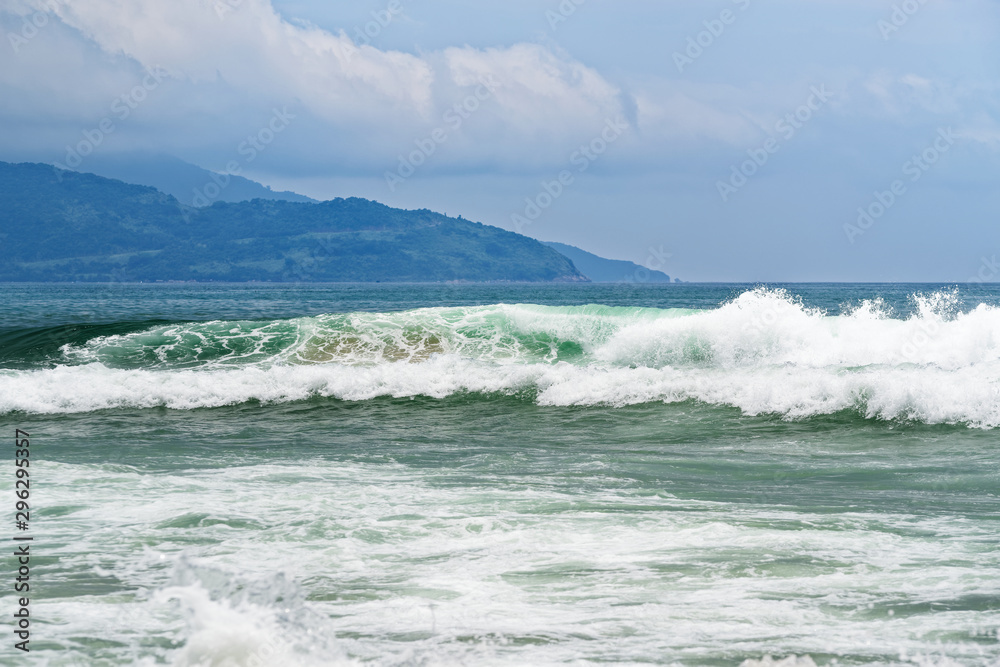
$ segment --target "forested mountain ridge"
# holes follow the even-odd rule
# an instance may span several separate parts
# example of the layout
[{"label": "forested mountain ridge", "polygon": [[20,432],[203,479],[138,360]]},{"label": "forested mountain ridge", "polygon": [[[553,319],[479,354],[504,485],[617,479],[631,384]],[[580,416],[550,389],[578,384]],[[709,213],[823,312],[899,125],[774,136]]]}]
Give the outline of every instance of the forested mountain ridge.
[{"label": "forested mountain ridge", "polygon": [[126,281],[193,280],[201,281],[366,282],[516,281],[521,282],[587,281],[569,259],[534,239],[485,225],[424,210],[408,211],[357,198],[308,203],[256,199],[237,203],[218,202],[205,208],[188,207],[155,189],[39,164],[0,164],[0,281],[64,281],[103,282],[115,275]]}]

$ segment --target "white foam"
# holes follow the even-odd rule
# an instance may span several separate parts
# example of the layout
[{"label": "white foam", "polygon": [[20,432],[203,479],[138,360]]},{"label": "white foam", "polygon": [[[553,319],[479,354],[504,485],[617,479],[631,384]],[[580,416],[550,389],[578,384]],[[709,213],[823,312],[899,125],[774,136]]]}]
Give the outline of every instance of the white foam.
[{"label": "white foam", "polygon": [[[271,664],[340,664],[348,656],[367,664],[640,664],[708,658],[778,656],[772,663],[804,667],[807,655],[848,655],[881,664],[956,665],[931,658],[885,660],[886,656],[943,653],[969,664],[994,664],[996,645],[963,641],[972,627],[996,628],[996,614],[988,611],[933,609],[933,604],[973,596],[992,598],[1000,592],[992,525],[945,516],[867,512],[830,514],[779,506],[757,506],[646,495],[642,489],[604,486],[568,490],[553,472],[534,475],[513,494],[509,484],[470,478],[468,469],[436,468],[429,473],[401,463],[364,463],[318,458],[305,461],[106,475],[107,466],[49,463],[47,474],[64,481],[50,489],[52,506],[84,508],[47,520],[63,572],[88,571],[93,564],[110,564],[124,589],[158,591],[139,601],[97,606],[87,595],[88,612],[54,599],[41,615],[50,620],[54,641],[88,636],[141,646],[139,653],[178,665],[256,665],[253,656],[276,656]],[[231,521],[178,526],[176,519],[194,508]],[[108,632],[108,607],[122,607],[129,631]],[[912,608],[897,615],[873,613],[874,606]],[[233,519],[254,516],[258,525],[237,528]]]},{"label": "white foam", "polygon": [[810,656],[789,656],[785,658],[777,660],[768,655],[759,660],[751,659],[746,660],[741,663],[740,667],[816,667],[815,663]]},{"label": "white foam", "polygon": [[[0,371],[0,412],[22,411],[30,413],[78,412],[121,407],[165,407],[179,409],[221,406],[249,401],[288,402],[316,396],[352,400],[420,395],[441,398],[458,393],[523,394],[543,405],[614,405],[695,400],[738,408],[751,415],[769,413],[795,418],[853,410],[868,418],[917,420],[927,423],[962,423],[982,427],[1000,427],[1000,310],[983,304],[967,313],[954,313],[954,294],[944,293],[917,298],[917,313],[906,319],[894,319],[880,303],[865,303],[847,315],[833,317],[804,307],[780,291],[754,290],[717,309],[679,316],[679,312],[595,307],[549,309],[537,306],[496,306],[477,309],[432,309],[402,314],[341,316],[336,327],[300,323],[296,338],[315,348],[306,356],[301,345],[277,358],[259,359],[248,363],[181,368],[161,367],[126,370],[94,362],[35,371]],[[556,360],[558,345],[573,341],[583,351],[568,362]],[[525,339],[543,334],[541,348],[526,349]],[[122,342],[103,339],[91,349]],[[342,318],[354,318],[347,330]],[[324,329],[318,345],[316,327]],[[317,363],[316,348],[325,354]]]}]

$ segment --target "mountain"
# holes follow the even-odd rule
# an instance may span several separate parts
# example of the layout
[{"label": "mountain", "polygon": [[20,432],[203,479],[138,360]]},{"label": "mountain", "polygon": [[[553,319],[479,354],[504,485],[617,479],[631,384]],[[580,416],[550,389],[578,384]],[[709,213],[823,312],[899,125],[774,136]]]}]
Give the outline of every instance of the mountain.
[{"label": "mountain", "polygon": [[283,191],[273,191],[268,187],[241,176],[212,172],[169,155],[142,151],[117,154],[90,155],[84,164],[88,172],[127,183],[152,187],[175,198],[187,206],[206,206],[218,201],[233,203],[258,199],[316,203],[313,199],[293,192]]},{"label": "mountain", "polygon": [[671,278],[667,274],[643,267],[630,261],[606,259],[570,245],[554,242],[542,242],[571,260],[577,269],[595,283],[618,283],[622,282],[649,283],[671,283]]},{"label": "mountain", "polygon": [[496,228],[423,210],[405,211],[355,197],[315,203],[257,200],[238,203],[219,202],[204,208],[189,207],[152,188],[39,164],[0,164],[0,281],[154,281],[161,280],[309,282],[586,281],[569,259],[534,239]]}]

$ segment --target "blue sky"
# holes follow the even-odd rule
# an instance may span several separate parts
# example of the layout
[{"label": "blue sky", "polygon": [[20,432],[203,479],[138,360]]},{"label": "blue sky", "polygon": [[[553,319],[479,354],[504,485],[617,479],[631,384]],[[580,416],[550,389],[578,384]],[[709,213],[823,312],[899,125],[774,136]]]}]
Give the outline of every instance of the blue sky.
[{"label": "blue sky", "polygon": [[103,156],[138,149],[166,152],[217,172],[232,167],[263,183],[320,198],[360,196],[407,208],[429,208],[657,267],[688,280],[966,281],[978,276],[1000,279],[991,258],[1000,255],[1000,169],[1000,4],[983,0],[717,0],[508,0],[501,2],[386,0],[344,2],[241,0],[7,0],[0,3],[0,117],[0,159],[66,163],[81,142]]}]

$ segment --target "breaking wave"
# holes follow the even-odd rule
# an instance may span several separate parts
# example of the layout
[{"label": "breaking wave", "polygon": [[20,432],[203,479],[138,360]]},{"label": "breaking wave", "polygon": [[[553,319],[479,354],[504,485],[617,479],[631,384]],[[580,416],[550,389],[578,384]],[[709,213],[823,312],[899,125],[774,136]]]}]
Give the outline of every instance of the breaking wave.
[{"label": "breaking wave", "polygon": [[282,402],[324,397],[355,401],[387,396],[513,395],[544,405],[626,405],[639,403],[696,401],[739,408],[748,415],[773,414],[795,418],[852,410],[867,418],[915,420],[926,423],[955,423],[988,428],[1000,426],[1000,309],[985,304],[961,312],[954,292],[914,295],[914,313],[901,318],[879,301],[866,302],[836,317],[807,307],[786,292],[762,288],[747,292],[714,310],[516,305],[422,309],[398,313],[354,313],[269,321],[170,323],[90,331],[86,340],[59,340],[60,332],[51,332],[51,354],[31,368],[0,369],[0,412],[55,413],[126,407],[165,407],[179,409],[222,406],[250,401]]}]

